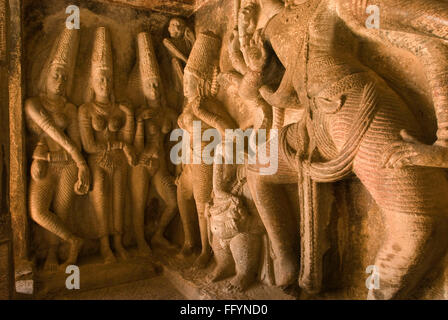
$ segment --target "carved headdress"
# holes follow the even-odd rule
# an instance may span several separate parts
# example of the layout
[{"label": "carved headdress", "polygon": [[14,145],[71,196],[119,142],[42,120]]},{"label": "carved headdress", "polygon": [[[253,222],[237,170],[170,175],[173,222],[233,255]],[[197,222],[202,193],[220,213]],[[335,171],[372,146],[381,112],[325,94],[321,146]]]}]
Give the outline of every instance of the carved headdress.
[{"label": "carved headdress", "polygon": [[209,31],[200,33],[195,42],[186,65],[185,70],[190,72],[200,79],[205,80],[212,80],[218,66],[219,56],[221,44],[220,38],[213,33]]},{"label": "carved headdress", "polygon": [[44,92],[45,85],[47,76],[51,66],[56,65],[66,70],[68,75],[67,91],[70,91],[71,87],[72,79],[76,63],[76,59],[78,51],[79,45],[79,30],[75,29],[70,29],[64,28],[63,30],[56,40],[53,46],[49,57],[40,78],[39,86],[41,91]]},{"label": "carved headdress", "polygon": [[140,75],[141,79],[149,79],[151,78],[160,79],[160,75],[159,66],[153,46],[152,41],[150,34],[146,32],[138,33],[138,43],[139,61],[139,65]]},{"label": "carved headdress", "polygon": [[94,40],[92,55],[92,72],[99,69],[104,70],[109,70],[112,74],[113,68],[113,64],[111,43],[109,31],[104,27],[100,27],[96,29]]}]

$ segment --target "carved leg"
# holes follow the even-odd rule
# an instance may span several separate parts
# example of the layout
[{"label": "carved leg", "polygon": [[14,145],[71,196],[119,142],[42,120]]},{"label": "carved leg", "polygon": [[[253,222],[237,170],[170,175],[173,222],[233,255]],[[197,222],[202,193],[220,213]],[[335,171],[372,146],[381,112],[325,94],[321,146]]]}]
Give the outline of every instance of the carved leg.
[{"label": "carved leg", "polygon": [[386,238],[377,255],[375,263],[380,273],[380,289],[374,291],[369,294],[369,298],[387,299],[406,298],[421,278],[441,257],[448,244],[446,234],[448,230],[448,203],[446,196],[448,189],[445,173],[441,170],[421,168],[414,168],[402,170],[390,169],[378,170],[357,166],[355,172],[370,192],[382,210],[386,227]]},{"label": "carved leg", "polygon": [[159,245],[163,247],[169,248],[173,248],[173,245],[164,237],[164,233],[169,224],[175,216],[177,208],[176,187],[173,180],[172,176],[164,169],[160,168],[156,173],[153,179],[154,185],[159,195],[163,200],[165,204],[165,208],[161,216],[157,230],[155,234],[152,239],[152,244]]},{"label": "carved leg", "polygon": [[379,289],[373,289],[369,291],[368,299],[386,299],[399,298],[404,299],[409,297],[410,292],[418,283],[422,276],[432,268],[437,265],[437,259],[440,259],[448,243],[446,235],[448,231],[446,217],[439,219],[433,217],[425,216],[398,214],[394,212],[385,212],[384,219],[388,229],[385,241],[378,253],[374,264],[377,268],[379,275]]},{"label": "carved leg", "polygon": [[[29,189],[29,209],[31,218],[38,224],[53,234],[66,241],[70,241],[75,238],[71,231],[67,228],[61,218],[49,210],[56,188],[56,179],[52,174],[50,167],[48,173],[44,179],[37,181],[31,178]],[[50,270],[55,270],[58,266],[56,251],[57,253],[57,240],[50,235],[52,240],[50,238],[50,247],[45,265],[45,269]]]},{"label": "carved leg", "polygon": [[110,193],[110,187],[107,180],[107,173],[101,168],[94,164],[89,167],[91,167],[93,188],[90,194],[95,214],[97,218],[99,236],[100,240],[100,248],[101,254],[105,261],[105,263],[111,263],[116,262],[116,259],[110,248],[109,237],[109,220],[108,215],[110,208],[111,210],[107,197]]},{"label": "carved leg", "polygon": [[[248,170],[248,182],[250,190],[261,219],[265,227],[274,252],[274,266],[275,271],[276,285],[281,286],[287,286],[298,280],[298,267],[299,253],[298,249],[299,231],[297,223],[297,219],[292,213],[285,193],[282,187],[278,184],[282,182],[280,178],[275,176],[262,176],[257,172],[252,170]],[[283,183],[297,183],[297,176],[290,175]]]},{"label": "carved leg", "polygon": [[236,275],[232,280],[230,284],[233,290],[236,290],[241,292],[246,290],[249,286],[255,282],[258,274],[258,272],[260,257],[261,241],[260,236],[246,233],[242,233],[233,238],[230,243],[230,247],[235,261]]},{"label": "carved leg", "polygon": [[184,244],[180,254],[187,255],[191,254],[195,244],[194,232],[195,228],[196,219],[195,218],[196,213],[195,204],[193,196],[193,192],[191,172],[190,168],[186,166],[182,172],[180,178],[179,176],[177,191],[177,199],[184,232]]},{"label": "carved leg", "polygon": [[141,255],[149,255],[151,252],[151,250],[147,243],[145,239],[144,230],[144,219],[146,204],[147,199],[149,190],[149,183],[150,177],[147,168],[144,166],[139,165],[131,169],[131,179],[132,199],[133,211],[132,216],[133,220],[134,232],[135,235],[139,253]]},{"label": "carved leg", "polygon": [[[448,223],[448,183],[445,172],[439,169],[423,168],[388,169],[381,166],[381,161],[384,150],[393,143],[400,140],[399,130],[405,129],[415,136],[419,136],[418,125],[412,115],[401,100],[389,89],[379,87],[379,107],[376,116],[362,140],[353,167],[354,171],[381,209],[385,217],[386,229],[386,238],[377,255],[375,262],[380,271],[380,289],[374,291],[368,296],[385,299],[403,298],[412,290],[434,261],[441,258],[441,252],[445,250],[447,242],[446,232]],[[338,114],[335,123],[335,132],[339,132],[341,139],[347,133],[358,99],[355,93],[347,96],[345,105]],[[341,145],[342,140],[337,140],[337,145]]]},{"label": "carved leg", "polygon": [[[72,211],[73,200],[75,195],[73,189],[77,179],[77,167],[74,165],[68,165],[62,170],[55,194],[53,204],[55,212],[67,226],[68,216]],[[73,238],[69,240],[69,249],[68,258],[61,267],[64,271],[67,265],[76,264],[79,252],[84,241],[80,237],[73,236]]]},{"label": "carved leg", "polygon": [[124,248],[122,243],[123,227],[124,215],[125,195],[127,183],[127,167],[122,167],[115,170],[113,174],[112,198],[113,202],[113,214],[114,228],[113,232],[114,244],[115,249],[118,255],[121,259],[126,260],[129,258],[128,254]]},{"label": "carved leg", "polygon": [[213,172],[213,165],[200,164],[198,165],[192,165],[193,185],[193,193],[196,204],[199,222],[201,241],[201,252],[195,263],[198,268],[202,268],[206,267],[211,257],[211,248],[208,239],[208,225],[207,218],[205,215],[205,209],[206,205],[211,199]]},{"label": "carved leg", "polygon": [[232,255],[228,241],[221,243],[219,237],[213,236],[212,242],[212,246],[216,263],[216,266],[211,275],[207,279],[208,281],[215,282],[223,280],[235,273],[235,268],[234,259]]}]

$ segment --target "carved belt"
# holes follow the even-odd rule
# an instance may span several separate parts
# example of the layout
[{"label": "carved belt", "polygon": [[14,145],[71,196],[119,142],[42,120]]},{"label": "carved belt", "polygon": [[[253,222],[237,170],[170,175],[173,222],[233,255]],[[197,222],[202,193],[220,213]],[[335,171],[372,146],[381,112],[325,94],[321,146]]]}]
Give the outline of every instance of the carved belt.
[{"label": "carved belt", "polygon": [[43,153],[39,152],[35,152],[33,155],[33,159],[46,161],[50,163],[65,164],[75,163],[74,162],[69,154],[64,150],[60,150],[56,151],[48,151]]}]

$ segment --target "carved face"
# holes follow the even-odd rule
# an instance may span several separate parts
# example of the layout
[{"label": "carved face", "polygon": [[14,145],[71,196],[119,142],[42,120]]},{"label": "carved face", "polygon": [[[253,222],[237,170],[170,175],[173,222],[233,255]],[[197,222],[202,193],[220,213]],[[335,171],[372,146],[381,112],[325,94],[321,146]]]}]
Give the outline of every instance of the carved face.
[{"label": "carved face", "polygon": [[188,99],[186,100],[196,97],[198,94],[198,79],[190,72],[186,70],[185,69],[184,78],[184,96]]},{"label": "carved face", "polygon": [[107,70],[102,69],[99,69],[95,70],[92,76],[92,87],[97,97],[107,97],[110,95],[112,88],[112,78],[110,72]]},{"label": "carved face", "polygon": [[48,74],[46,83],[47,93],[60,96],[64,96],[66,92],[67,79],[68,79],[67,71],[62,66],[58,65],[51,65],[50,69]]},{"label": "carved face", "polygon": [[143,92],[145,96],[148,100],[157,100],[161,97],[160,91],[160,87],[159,80],[155,78],[150,78],[148,79],[144,79],[142,82],[142,86]]},{"label": "carved face", "polygon": [[173,38],[177,39],[183,37],[183,34],[184,36],[186,26],[184,21],[180,19],[176,18],[172,18],[169,24],[168,30],[170,34],[170,37]]}]

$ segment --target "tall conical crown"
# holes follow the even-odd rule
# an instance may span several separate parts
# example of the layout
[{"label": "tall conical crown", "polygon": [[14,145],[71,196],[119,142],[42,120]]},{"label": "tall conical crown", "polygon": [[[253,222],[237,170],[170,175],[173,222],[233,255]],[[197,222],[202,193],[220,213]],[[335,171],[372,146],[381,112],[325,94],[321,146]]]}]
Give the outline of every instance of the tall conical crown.
[{"label": "tall conical crown", "polygon": [[93,47],[92,54],[92,70],[100,69],[113,71],[112,51],[111,44],[110,35],[108,31],[105,27],[100,27],[96,29],[95,34]]},{"label": "tall conical crown", "polygon": [[143,32],[138,34],[138,41],[139,63],[140,75],[141,79],[145,79],[152,78],[160,79],[160,75],[159,66],[154,49],[152,42],[151,36],[148,32]]},{"label": "tall conical crown", "polygon": [[51,67],[54,65],[62,68],[66,70],[68,77],[66,93],[70,93],[72,87],[73,81],[72,81],[74,73],[79,45],[79,30],[75,29],[70,29],[64,28],[63,30],[54,43],[49,56],[44,65],[38,81],[38,90],[42,93],[46,93],[46,87],[47,77]]},{"label": "tall conical crown", "polygon": [[64,28],[64,29],[54,44],[52,50],[50,57],[50,64],[52,65],[56,64],[68,69],[69,72],[75,63],[79,45],[79,33],[77,29],[70,29]]},{"label": "tall conical crown", "polygon": [[185,69],[186,70],[194,74],[199,78],[205,80],[212,80],[214,70],[218,63],[220,49],[221,45],[221,41],[219,37],[213,33],[209,31],[199,34],[194,44],[188,60]]}]

